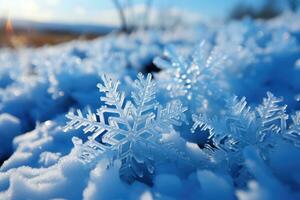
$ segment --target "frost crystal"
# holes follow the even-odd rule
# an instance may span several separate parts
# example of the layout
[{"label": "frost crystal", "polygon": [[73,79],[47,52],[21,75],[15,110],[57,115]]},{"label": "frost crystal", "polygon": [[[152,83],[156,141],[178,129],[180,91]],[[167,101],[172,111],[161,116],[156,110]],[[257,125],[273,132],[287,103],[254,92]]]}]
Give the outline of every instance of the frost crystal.
[{"label": "frost crystal", "polygon": [[259,132],[261,140],[262,139],[263,139],[265,135],[269,132],[282,133],[284,133],[286,129],[286,120],[288,119],[288,115],[286,113],[286,105],[281,106],[277,105],[283,101],[283,99],[282,98],[278,98],[274,96],[271,92],[267,92],[267,98],[264,98],[262,104],[258,106],[257,111],[261,120],[261,128]]},{"label": "frost crystal", "polygon": [[[275,97],[271,92],[267,92],[267,98],[263,98],[263,103],[256,108],[257,114],[247,105],[246,98],[244,97],[239,100],[236,96],[228,99],[226,102],[225,111],[221,116],[210,119],[203,114],[197,115],[193,115],[193,119],[194,123],[191,129],[191,133],[195,133],[198,128],[202,132],[207,131],[214,144],[209,147],[213,146],[219,149],[223,149],[227,152],[231,151],[235,151],[249,145],[257,145],[262,149],[268,148],[276,145],[276,141],[282,138],[284,138],[299,147],[300,131],[300,111],[296,112],[292,117],[293,122],[287,130],[287,124],[288,114],[286,114],[287,105],[279,105],[284,99]],[[207,147],[207,143],[203,146]]]},{"label": "frost crystal", "polygon": [[168,103],[164,108],[155,101],[156,86],[152,79],[151,73],[146,78],[140,73],[134,83],[131,95],[132,100],[127,100],[124,93],[118,91],[119,82],[103,74],[102,78],[103,84],[98,84],[99,91],[105,94],[101,99],[105,104],[99,108],[95,114],[89,111],[85,118],[80,110],[77,114],[71,113],[67,114],[67,118],[70,120],[65,127],[65,131],[72,129],[76,129],[83,128],[84,133],[91,133],[86,143],[82,144],[82,148],[80,157],[86,162],[91,162],[101,154],[109,152],[115,152],[114,159],[119,159],[121,162],[120,177],[124,180],[130,183],[137,179],[143,179],[153,174],[154,170],[154,160],[161,160],[167,157],[167,145],[161,143],[162,133],[168,133],[172,131],[172,125],[180,126],[185,117],[184,113],[187,109],[182,105],[180,101],[175,100]]},{"label": "frost crystal", "polygon": [[225,60],[225,56],[221,53],[217,47],[213,48],[211,44],[206,41],[202,41],[198,47],[194,50],[192,56],[186,58],[182,56],[178,56],[173,46],[169,46],[164,52],[166,59],[159,58],[155,58],[154,64],[160,68],[164,69],[170,77],[170,79],[165,85],[166,89],[170,91],[171,96],[176,97],[181,96],[185,96],[188,100],[192,100],[195,97],[199,97],[200,93],[204,93],[200,95],[206,95],[211,96],[213,91],[219,88],[214,88],[214,85],[211,85],[210,82],[217,73],[219,67],[221,67]]},{"label": "frost crystal", "polygon": [[193,115],[193,119],[194,123],[191,129],[192,133],[204,134],[204,135],[208,133],[207,139],[204,144],[198,145],[204,149],[209,149],[208,154],[223,167],[224,167],[231,172],[237,184],[241,186],[245,184],[247,179],[251,178],[246,168],[244,168],[244,157],[242,153],[246,147],[255,146],[264,160],[270,160],[274,148],[280,146],[284,142],[283,139],[299,147],[300,131],[300,112],[298,112],[292,117],[293,123],[286,131],[286,121],[289,116],[285,113],[286,107],[278,105],[284,100],[276,97],[268,91],[267,98],[264,98],[263,103],[256,108],[257,113],[253,112],[247,104],[245,96],[239,100],[236,96],[226,100],[226,105],[223,113],[211,119],[203,114],[197,115]]},{"label": "frost crystal", "polygon": [[204,149],[207,149],[213,152],[217,149],[223,150],[225,152],[232,152],[237,151],[237,146],[239,142],[232,135],[232,134],[226,132],[227,130],[223,128],[226,127],[224,123],[215,118],[212,120],[209,119],[205,116],[201,115],[197,116],[198,115],[193,115],[193,119],[194,123],[191,129],[191,133],[195,133],[197,129],[199,129],[201,134],[202,133],[208,133],[208,136],[206,142],[208,143],[202,144],[202,145]]},{"label": "frost crystal", "polygon": [[253,142],[253,134],[254,130],[252,130],[255,123],[255,113],[251,111],[250,107],[248,106],[247,105],[246,98],[244,97],[239,100],[237,96],[233,96],[235,97],[229,98],[226,103],[226,107],[225,120],[227,129],[240,143],[245,142],[249,144],[249,143]]},{"label": "frost crystal", "polygon": [[193,119],[194,123],[191,129],[191,131],[193,134],[198,127],[202,131],[209,129],[210,134],[209,138],[212,138],[213,146],[226,152],[233,152],[238,150],[238,146],[249,144],[252,140],[251,134],[247,134],[251,131],[252,127],[255,117],[254,113],[250,111],[250,107],[247,106],[246,98],[244,97],[239,100],[236,96],[229,98],[226,102],[226,110],[221,119],[215,118],[211,120],[207,117],[202,115],[193,115]]},{"label": "frost crystal", "polygon": [[287,132],[287,134],[285,134],[285,137],[293,142],[296,146],[300,147],[300,111],[297,111],[296,114],[291,117],[293,121],[293,122],[292,126],[291,124]]}]

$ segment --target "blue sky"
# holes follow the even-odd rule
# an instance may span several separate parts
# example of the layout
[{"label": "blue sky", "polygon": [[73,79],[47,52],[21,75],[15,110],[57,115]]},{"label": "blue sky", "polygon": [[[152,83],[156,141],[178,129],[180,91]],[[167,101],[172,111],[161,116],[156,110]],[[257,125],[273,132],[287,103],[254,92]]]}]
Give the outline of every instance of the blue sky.
[{"label": "blue sky", "polygon": [[[113,5],[112,0],[0,0],[0,16],[5,16],[9,15],[13,18],[19,18],[40,21],[58,21],[62,22],[79,23],[108,24],[115,24],[119,22]],[[230,9],[236,4],[240,2],[246,2],[249,4],[256,6],[261,4],[264,0],[154,0],[155,8],[173,8],[183,12],[196,14],[205,19],[210,18],[219,18],[227,15]],[[136,5],[140,5],[145,1],[141,0],[132,0]]]}]

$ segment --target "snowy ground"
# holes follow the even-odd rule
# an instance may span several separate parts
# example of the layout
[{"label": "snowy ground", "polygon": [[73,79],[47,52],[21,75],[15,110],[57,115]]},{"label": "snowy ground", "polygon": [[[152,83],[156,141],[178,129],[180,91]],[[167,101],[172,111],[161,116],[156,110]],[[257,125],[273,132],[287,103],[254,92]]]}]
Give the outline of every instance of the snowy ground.
[{"label": "snowy ground", "polygon": [[203,25],[196,28],[180,28],[170,31],[139,31],[130,35],[113,34],[103,38],[88,42],[76,41],[52,47],[14,50],[0,49],[0,160],[5,160],[0,169],[0,199],[51,199],[55,198],[70,199],[300,199],[300,193],[300,110],[300,74],[300,16],[287,13],[277,18],[266,22],[247,19],[218,25]]}]

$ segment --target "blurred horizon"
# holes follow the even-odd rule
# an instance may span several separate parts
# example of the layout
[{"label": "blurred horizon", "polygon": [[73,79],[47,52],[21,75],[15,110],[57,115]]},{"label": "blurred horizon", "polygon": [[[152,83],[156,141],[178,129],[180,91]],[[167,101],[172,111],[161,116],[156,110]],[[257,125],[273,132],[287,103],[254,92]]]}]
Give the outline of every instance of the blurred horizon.
[{"label": "blurred horizon", "polygon": [[[10,47],[15,48],[31,46],[36,47],[48,44],[52,45],[76,39],[91,39],[111,33],[113,31],[119,31],[129,33],[139,28],[150,28],[169,29],[181,25],[196,25],[202,23],[220,22],[224,20],[233,19],[241,19],[246,16],[253,18],[269,19],[279,15],[283,11],[289,9],[291,1],[295,2],[299,0],[200,0],[191,0],[187,1],[177,0],[96,0],[25,0],[0,0],[0,47]],[[124,15],[122,20],[122,11]]]},{"label": "blurred horizon", "polygon": [[[14,20],[22,20],[38,22],[43,22],[77,24],[90,24],[99,25],[118,26],[120,23],[118,15],[112,0],[103,0],[99,1],[95,0],[86,1],[82,0],[28,0],[25,1],[21,0],[0,0],[0,18],[10,18]],[[153,0],[152,13],[160,13],[166,10],[170,10],[174,15],[178,14],[182,14],[196,20],[221,19],[227,17],[231,10],[237,5],[242,3],[256,8],[260,6],[264,3],[264,0],[228,0],[224,1],[220,0],[201,0],[203,1],[195,0],[184,1],[176,0],[167,0],[157,1]],[[146,0],[135,0],[130,7],[133,8],[133,12],[137,13],[142,12],[145,8],[144,4]]]}]

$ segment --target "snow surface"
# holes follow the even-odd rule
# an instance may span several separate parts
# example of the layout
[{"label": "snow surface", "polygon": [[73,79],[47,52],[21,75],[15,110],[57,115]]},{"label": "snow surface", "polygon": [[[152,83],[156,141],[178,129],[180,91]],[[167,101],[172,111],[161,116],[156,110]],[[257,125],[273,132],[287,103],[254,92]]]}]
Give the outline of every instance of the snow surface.
[{"label": "snow surface", "polygon": [[[300,16],[296,14],[286,13],[281,16],[266,22],[247,19],[215,25],[200,25],[194,28],[179,27],[175,30],[167,31],[154,30],[138,31],[129,35],[114,34],[91,41],[75,41],[51,47],[44,47],[36,49],[0,49],[0,160],[5,160],[0,169],[0,199],[251,199],[300,199],[300,114],[299,110],[300,78],[299,62],[300,58]],[[89,136],[81,130],[62,131],[68,120],[65,116],[68,112],[80,108],[84,114],[90,109],[94,111],[105,104],[99,100],[105,94],[99,91],[96,85],[103,82],[101,75],[106,74],[121,82],[119,89],[126,93],[126,101],[130,99],[130,93],[134,88],[134,81],[138,72],[147,73],[152,71],[156,85],[156,101],[163,105],[172,100],[180,100],[188,109],[185,113],[188,122],[176,127],[170,126],[168,131],[158,131],[161,142],[171,142],[170,151],[183,152],[184,158],[178,157],[178,162],[169,162],[155,163],[154,173],[150,180],[138,179],[130,184],[120,178],[121,161],[109,156],[98,156],[89,164],[77,158]],[[188,160],[192,164],[192,168],[183,167],[179,164]]]}]

